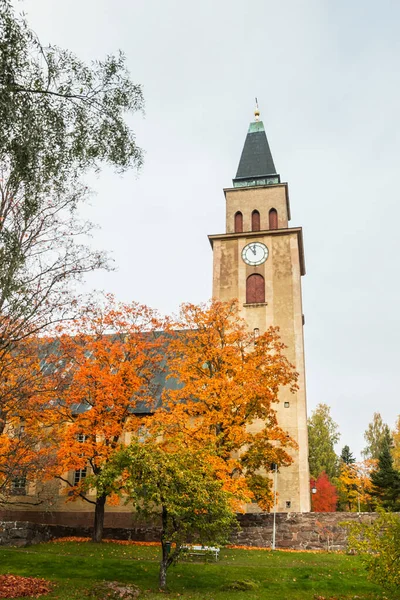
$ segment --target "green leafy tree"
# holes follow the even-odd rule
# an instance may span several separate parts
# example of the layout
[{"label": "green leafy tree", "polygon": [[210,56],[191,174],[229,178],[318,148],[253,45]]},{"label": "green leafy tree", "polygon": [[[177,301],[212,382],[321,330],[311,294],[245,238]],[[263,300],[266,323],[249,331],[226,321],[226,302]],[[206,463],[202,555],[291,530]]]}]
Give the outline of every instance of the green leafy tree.
[{"label": "green leafy tree", "polygon": [[76,209],[88,197],[88,190],[82,182],[82,175],[88,171],[98,170],[105,163],[119,171],[142,164],[142,153],[125,119],[126,114],[142,109],[143,99],[141,88],[130,81],[123,55],[109,56],[88,66],[70,52],[54,46],[44,47],[23,18],[17,18],[10,0],[0,0],[0,312],[0,356],[14,342],[32,331],[36,332],[70,310],[72,297],[68,286],[85,273],[104,265],[104,256],[82,245],[82,241],[91,228],[91,224],[79,222]]},{"label": "green leafy tree", "polygon": [[348,445],[345,445],[341,451],[340,460],[347,465],[355,464],[356,460]]},{"label": "green leafy tree", "polygon": [[371,472],[371,480],[372,486],[371,495],[377,498],[381,503],[384,508],[390,511],[400,511],[400,472],[395,469],[393,465],[393,458],[390,447],[391,443],[390,435],[386,435],[382,443],[382,449],[378,459],[377,469]]},{"label": "green leafy tree", "polygon": [[165,589],[167,582],[167,569],[179,559],[183,547],[189,542],[205,545],[226,543],[228,535],[237,522],[229,501],[230,495],[223,490],[222,483],[216,479],[210,464],[199,452],[195,453],[175,447],[171,452],[148,439],[146,443],[133,443],[128,447],[124,448],[102,474],[99,483],[108,488],[112,487],[120,493],[124,492],[133,502],[136,510],[148,516],[161,518],[160,538],[162,549],[159,576],[160,589]]},{"label": "green leafy tree", "polygon": [[333,446],[338,442],[340,435],[338,431],[338,425],[335,423],[330,414],[330,407],[325,404],[319,404],[308,421],[309,453],[310,476],[316,479],[324,470],[330,479],[338,474],[338,466],[339,462]]},{"label": "green leafy tree", "polygon": [[108,56],[102,61],[95,61],[89,66],[82,62],[71,52],[52,45],[45,47],[29,28],[25,19],[16,16],[11,0],[0,0],[0,121],[2,125],[0,132],[0,155],[2,167],[7,169],[9,185],[13,192],[24,182],[26,193],[34,203],[36,193],[41,192],[50,182],[57,191],[65,191],[77,170],[79,174],[88,169],[97,169],[105,161],[121,171],[142,162],[142,153],[136,144],[134,135],[125,120],[125,113],[143,108],[143,98],[141,88],[130,81],[122,54]]},{"label": "green leafy tree", "polygon": [[381,415],[377,412],[375,412],[372,420],[364,434],[364,438],[367,443],[362,453],[365,458],[378,459],[383,447],[384,441],[386,436],[390,435],[390,430],[387,424],[383,422]]},{"label": "green leafy tree", "polygon": [[400,414],[396,421],[395,427],[392,433],[393,444],[392,449],[392,453],[394,461],[394,467],[400,471]]},{"label": "green leafy tree", "polygon": [[392,513],[387,513],[380,511],[379,517],[371,523],[344,523],[349,528],[348,541],[348,549],[356,551],[361,554],[362,560],[366,565],[369,578],[385,589],[396,592],[400,587],[400,516]]}]

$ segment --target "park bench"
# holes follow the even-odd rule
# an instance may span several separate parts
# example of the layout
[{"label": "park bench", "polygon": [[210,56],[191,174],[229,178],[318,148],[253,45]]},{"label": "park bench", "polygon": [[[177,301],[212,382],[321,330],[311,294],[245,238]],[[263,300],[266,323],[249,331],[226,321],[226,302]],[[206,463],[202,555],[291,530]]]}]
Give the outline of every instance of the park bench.
[{"label": "park bench", "polygon": [[216,547],[203,546],[199,545],[187,545],[182,547],[182,551],[189,556],[203,556],[205,557],[210,556],[214,557],[216,561],[219,559],[220,548]]}]

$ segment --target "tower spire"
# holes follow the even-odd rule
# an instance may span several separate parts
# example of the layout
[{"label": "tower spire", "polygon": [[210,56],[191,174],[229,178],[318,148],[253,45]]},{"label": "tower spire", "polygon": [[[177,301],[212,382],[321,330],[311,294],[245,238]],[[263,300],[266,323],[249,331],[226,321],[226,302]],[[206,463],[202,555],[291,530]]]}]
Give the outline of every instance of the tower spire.
[{"label": "tower spire", "polygon": [[255,117],[255,121],[257,122],[259,121],[260,113],[259,107],[258,104],[258,100],[256,96],[255,101],[256,105],[254,113]]},{"label": "tower spire", "polygon": [[259,120],[260,112],[257,98],[255,98],[256,106],[254,113],[255,120],[251,122],[248,130],[237,171],[236,176],[233,180],[233,187],[246,187],[262,185],[271,185],[280,183],[280,176],[277,174],[265,131],[263,122]]}]

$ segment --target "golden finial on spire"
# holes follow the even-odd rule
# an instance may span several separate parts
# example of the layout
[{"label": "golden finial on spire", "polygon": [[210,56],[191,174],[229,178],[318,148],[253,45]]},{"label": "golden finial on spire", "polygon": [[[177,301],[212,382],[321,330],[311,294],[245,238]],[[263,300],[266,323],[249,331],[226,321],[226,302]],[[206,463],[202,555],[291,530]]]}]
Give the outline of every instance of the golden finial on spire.
[{"label": "golden finial on spire", "polygon": [[259,107],[258,105],[258,101],[257,97],[255,98],[256,106],[254,113],[255,117],[255,121],[259,121],[260,113]]}]

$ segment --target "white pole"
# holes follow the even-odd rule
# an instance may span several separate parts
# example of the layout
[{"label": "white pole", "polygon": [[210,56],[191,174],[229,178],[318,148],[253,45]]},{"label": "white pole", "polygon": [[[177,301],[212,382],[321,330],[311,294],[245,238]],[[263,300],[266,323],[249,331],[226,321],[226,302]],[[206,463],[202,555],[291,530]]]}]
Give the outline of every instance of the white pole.
[{"label": "white pole", "polygon": [[275,550],[276,546],[276,503],[277,483],[277,465],[275,462],[274,479],[274,504],[273,525],[273,533],[272,546],[272,550]]}]

